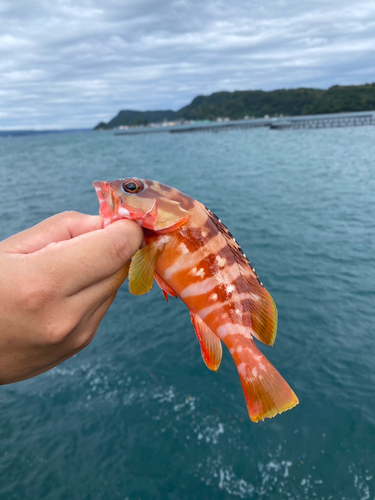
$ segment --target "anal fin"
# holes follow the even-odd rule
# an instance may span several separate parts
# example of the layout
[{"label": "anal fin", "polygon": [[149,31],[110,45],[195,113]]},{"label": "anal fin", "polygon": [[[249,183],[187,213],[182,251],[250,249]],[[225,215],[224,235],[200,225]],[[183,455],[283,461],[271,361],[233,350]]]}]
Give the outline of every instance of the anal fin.
[{"label": "anal fin", "polygon": [[206,365],[209,369],[214,371],[218,371],[221,363],[222,355],[222,349],[221,340],[212,332],[198,315],[190,313],[192,323],[194,327],[196,335],[200,344],[201,349],[202,357]]}]

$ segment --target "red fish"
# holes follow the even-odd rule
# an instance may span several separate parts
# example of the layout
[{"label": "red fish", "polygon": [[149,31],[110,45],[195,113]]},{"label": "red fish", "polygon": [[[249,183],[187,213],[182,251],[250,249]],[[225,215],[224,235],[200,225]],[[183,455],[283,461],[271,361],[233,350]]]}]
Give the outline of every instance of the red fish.
[{"label": "red fish", "polygon": [[298,399],[287,383],[255,345],[253,337],[269,345],[273,345],[277,327],[277,311],[273,300],[233,236],[219,219],[201,203],[175,189],[151,180],[143,180],[136,178],[126,178],[109,182],[97,181],[93,182],[100,204],[100,215],[105,218],[105,224],[124,218],[135,220],[144,228],[145,246],[136,252],[131,262],[129,274],[129,290],[138,296],[151,290],[154,278],[168,301],[168,294],[181,299],[188,307],[201,349],[203,359],[209,369],[217,371],[221,363],[222,353],[221,340],[227,346],[237,367],[251,420],[255,422],[287,410],[298,404]]}]

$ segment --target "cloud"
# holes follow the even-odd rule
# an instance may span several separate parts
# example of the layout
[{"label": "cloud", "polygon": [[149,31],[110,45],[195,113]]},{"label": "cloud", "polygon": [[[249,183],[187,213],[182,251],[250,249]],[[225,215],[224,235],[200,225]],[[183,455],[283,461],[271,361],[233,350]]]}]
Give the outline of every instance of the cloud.
[{"label": "cloud", "polygon": [[316,0],[309,2],[274,0],[234,0],[230,2],[219,0],[108,0],[104,2],[97,0],[36,0],[32,2],[3,0],[0,5],[3,28],[0,37],[0,97],[1,105],[0,128],[23,128],[90,127],[102,120],[107,121],[121,109],[178,109],[198,94],[209,94],[218,90],[270,89],[309,86],[324,88],[334,84],[358,84],[375,80],[373,49],[375,45],[375,4],[370,0]]}]

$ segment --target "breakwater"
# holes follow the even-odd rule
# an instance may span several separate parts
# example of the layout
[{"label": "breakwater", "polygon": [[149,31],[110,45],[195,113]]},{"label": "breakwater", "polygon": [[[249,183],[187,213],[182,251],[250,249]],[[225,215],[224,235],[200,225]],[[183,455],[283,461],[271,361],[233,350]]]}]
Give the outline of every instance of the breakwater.
[{"label": "breakwater", "polygon": [[368,112],[366,113],[344,113],[325,115],[314,115],[299,117],[286,117],[255,119],[239,120],[216,122],[192,123],[185,125],[134,128],[127,130],[114,132],[118,136],[124,136],[144,134],[167,133],[177,134],[199,132],[220,132],[239,129],[252,129],[262,127],[268,127],[275,130],[296,129],[312,129],[362,126],[370,126],[375,124],[374,112]]}]

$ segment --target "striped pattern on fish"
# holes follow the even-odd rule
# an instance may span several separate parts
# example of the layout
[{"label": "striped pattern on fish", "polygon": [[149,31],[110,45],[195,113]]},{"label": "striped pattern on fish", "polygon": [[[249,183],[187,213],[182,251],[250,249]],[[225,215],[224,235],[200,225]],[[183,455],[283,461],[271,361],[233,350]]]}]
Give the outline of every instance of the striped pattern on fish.
[{"label": "striped pattern on fish", "polygon": [[277,326],[277,312],[273,301],[233,236],[218,218],[202,204],[175,189],[152,181],[133,178],[127,178],[109,182],[93,182],[100,202],[100,213],[109,222],[124,216],[137,221],[144,229],[146,245],[134,255],[129,274],[129,288],[132,293],[141,294],[150,289],[154,277],[167,299],[168,295],[178,296],[188,307],[206,365],[211,369],[217,371],[220,365],[222,353],[221,340],[227,346],[236,364],[243,389],[250,417],[254,421],[273,416],[298,404],[298,399],[283,378],[256,347],[252,336],[271,346],[274,342]]}]

